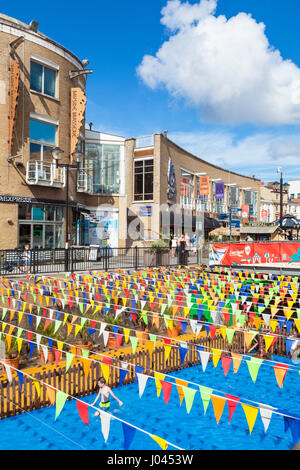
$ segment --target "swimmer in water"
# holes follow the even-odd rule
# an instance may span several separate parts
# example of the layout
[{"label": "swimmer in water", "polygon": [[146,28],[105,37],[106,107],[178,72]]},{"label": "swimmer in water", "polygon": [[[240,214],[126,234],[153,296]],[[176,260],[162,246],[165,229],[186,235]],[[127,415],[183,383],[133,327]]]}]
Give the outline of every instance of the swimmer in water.
[{"label": "swimmer in water", "polygon": [[[108,411],[110,407],[110,401],[109,397],[110,395],[117,400],[120,406],[122,406],[123,402],[118,399],[114,394],[111,389],[111,388],[106,385],[106,381],[103,376],[98,380],[99,391],[96,398],[92,404],[92,407],[97,401],[101,395],[100,408],[105,410]],[[97,412],[96,411],[95,416],[99,416],[100,414],[101,413]]]}]

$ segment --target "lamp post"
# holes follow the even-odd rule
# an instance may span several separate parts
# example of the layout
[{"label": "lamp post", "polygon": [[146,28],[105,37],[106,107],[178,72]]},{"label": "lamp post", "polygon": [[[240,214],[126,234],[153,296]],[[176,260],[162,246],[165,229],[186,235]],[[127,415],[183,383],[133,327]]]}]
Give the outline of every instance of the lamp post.
[{"label": "lamp post", "polygon": [[281,174],[280,175],[280,227],[282,231],[282,225],[283,207],[283,183],[282,172],[282,168],[280,167],[277,168],[277,173]]},{"label": "lamp post", "polygon": [[76,164],[63,163],[59,163],[60,158],[63,151],[59,147],[55,147],[52,151],[52,155],[55,162],[56,168],[66,168],[66,222],[65,226],[66,234],[66,245],[67,247],[70,239],[69,226],[69,171],[72,169],[79,169],[79,165],[83,157],[82,153],[76,151],[72,155]]}]

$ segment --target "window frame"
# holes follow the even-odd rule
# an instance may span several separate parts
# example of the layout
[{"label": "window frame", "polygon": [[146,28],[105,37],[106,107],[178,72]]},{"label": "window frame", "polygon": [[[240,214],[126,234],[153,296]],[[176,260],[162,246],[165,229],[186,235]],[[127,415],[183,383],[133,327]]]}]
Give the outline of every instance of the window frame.
[{"label": "window frame", "polygon": [[[54,99],[58,99],[58,77],[59,67],[55,64],[45,59],[39,58],[36,56],[31,56],[30,59],[30,91],[36,93],[42,94],[44,96]],[[42,89],[41,91],[33,89],[31,86],[31,63],[33,62],[41,66],[42,68]],[[55,72],[55,89],[54,94],[53,96],[45,92],[45,68],[47,68]]]},{"label": "window frame", "polygon": [[[152,155],[151,157],[139,158],[135,158],[133,162],[133,201],[136,202],[142,202],[146,201],[150,202],[154,200],[154,159]],[[143,177],[143,188],[142,199],[136,199],[136,195],[135,186],[136,188],[135,179],[135,163],[138,162],[143,162],[143,169],[142,173]],[[147,161],[152,161],[153,165],[152,166],[152,193],[151,193],[146,193],[151,195],[152,194],[152,198],[146,199],[145,198],[145,162]]]}]

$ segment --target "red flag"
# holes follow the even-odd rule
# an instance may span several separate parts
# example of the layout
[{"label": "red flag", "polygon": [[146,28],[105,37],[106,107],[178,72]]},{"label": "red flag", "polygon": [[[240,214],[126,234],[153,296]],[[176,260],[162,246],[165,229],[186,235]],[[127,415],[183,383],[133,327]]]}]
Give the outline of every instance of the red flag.
[{"label": "red flag", "polygon": [[54,349],[55,359],[56,365],[58,365],[59,364],[62,352],[56,349]]},{"label": "red flag", "polygon": [[116,341],[117,349],[119,349],[123,338],[124,337],[120,334],[116,333]]},{"label": "red flag", "polygon": [[225,377],[227,374],[232,361],[232,357],[222,356],[221,354],[222,365]]},{"label": "red flag", "polygon": [[168,338],[163,337],[163,340],[165,344],[171,344],[171,340],[172,339]]},{"label": "red flag", "polygon": [[88,427],[89,424],[89,407],[87,403],[82,402],[76,399],[77,409],[82,420]]},{"label": "red flag", "polygon": [[111,365],[112,359],[111,357],[105,356],[101,358],[103,363]]},{"label": "red flag", "polygon": [[214,325],[210,325],[209,328],[212,341],[213,340],[216,332],[217,327]]},{"label": "red flag", "polygon": [[160,380],[162,387],[164,399],[165,403],[168,404],[172,387],[172,383],[166,382],[162,380]]},{"label": "red flag", "polygon": [[240,399],[241,398],[237,397],[227,394],[225,394],[226,397],[229,410],[229,421],[227,422],[231,422],[230,421],[238,403]]}]

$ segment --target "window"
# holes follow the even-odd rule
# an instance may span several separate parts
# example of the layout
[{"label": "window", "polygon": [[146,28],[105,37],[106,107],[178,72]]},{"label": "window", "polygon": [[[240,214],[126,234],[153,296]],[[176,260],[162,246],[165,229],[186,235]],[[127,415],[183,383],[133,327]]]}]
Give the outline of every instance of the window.
[{"label": "window", "polygon": [[92,192],[95,194],[108,194],[119,193],[120,187],[120,145],[90,144],[86,144],[85,155],[85,169],[88,175],[92,180]]},{"label": "window", "polygon": [[42,248],[61,248],[63,245],[63,206],[20,204],[19,205],[18,209],[19,231],[19,247],[23,247],[27,242],[31,247]]},{"label": "window", "polygon": [[30,119],[30,160],[36,160],[52,162],[52,149],[56,144],[56,132],[57,126],[43,122],[32,119]]},{"label": "window", "polygon": [[153,200],[153,177],[154,163],[153,159],[145,159],[143,160],[138,160],[134,162],[134,200],[137,201]]},{"label": "window", "polygon": [[245,205],[248,205],[249,207],[249,215],[252,216],[257,216],[257,201],[258,195],[257,197],[257,192],[249,190],[245,190]]},{"label": "window", "polygon": [[232,207],[240,207],[240,187],[230,186],[228,187],[229,193],[229,206]]},{"label": "window", "polygon": [[30,69],[30,89],[44,94],[52,97],[56,97],[56,83],[57,71],[45,66],[31,60]]}]

